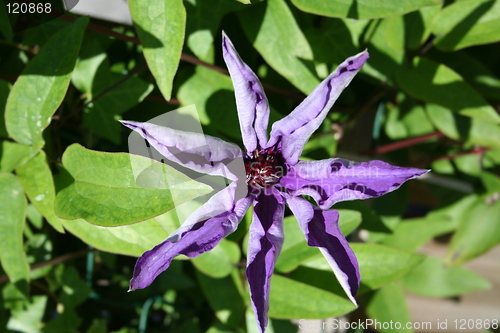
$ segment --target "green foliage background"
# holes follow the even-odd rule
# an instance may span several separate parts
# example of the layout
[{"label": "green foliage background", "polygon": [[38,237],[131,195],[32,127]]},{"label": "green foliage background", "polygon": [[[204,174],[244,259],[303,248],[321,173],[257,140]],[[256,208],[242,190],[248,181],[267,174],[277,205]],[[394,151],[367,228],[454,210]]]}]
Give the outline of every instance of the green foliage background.
[{"label": "green foliage background", "polygon": [[[210,192],[210,187],[187,179],[176,170],[139,156],[132,162],[126,153],[128,132],[119,124],[118,119],[145,121],[181,106],[195,104],[205,133],[241,144],[231,82],[221,57],[221,31],[226,31],[245,61],[258,73],[269,96],[272,122],[287,114],[344,59],[367,48],[371,57],[330,112],[322,127],[314,134],[304,151],[303,159],[320,159],[348,154],[356,159],[382,159],[398,165],[433,169],[428,179],[411,182],[394,193],[373,201],[337,204],[341,215],[341,229],[349,238],[359,260],[362,280],[358,299],[361,307],[356,314],[381,321],[411,321],[404,292],[430,297],[453,297],[492,287],[489,281],[462,265],[500,244],[500,34],[500,0],[251,0],[128,0],[134,26],[124,26],[68,14],[24,31],[13,33],[4,8],[0,5],[0,317],[1,332],[256,332],[244,276],[246,236],[251,217],[247,215],[238,230],[210,252],[192,260],[177,260],[148,289],[126,294],[135,258],[159,243],[179,226],[172,196],[181,194],[183,203]],[[269,332],[298,332],[289,319],[325,318],[353,313],[354,306],[348,301],[320,253],[306,245],[293,215],[285,219],[285,242],[272,283]],[[179,194],[167,186],[144,189],[136,184],[131,163],[139,163],[159,185],[166,176],[187,185]],[[448,251],[445,258],[419,254],[419,249],[435,237],[446,240]]]}]

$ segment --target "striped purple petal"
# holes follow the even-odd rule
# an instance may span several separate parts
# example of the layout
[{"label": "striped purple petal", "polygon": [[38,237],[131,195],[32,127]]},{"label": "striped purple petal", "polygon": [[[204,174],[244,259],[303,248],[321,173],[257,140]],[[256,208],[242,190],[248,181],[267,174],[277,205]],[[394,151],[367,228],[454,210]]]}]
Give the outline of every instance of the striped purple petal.
[{"label": "striped purple petal", "polygon": [[223,56],[230,74],[234,88],[238,114],[243,141],[248,156],[257,149],[265,148],[267,141],[267,130],[269,115],[269,107],[266,95],[258,78],[254,72],[241,59],[227,35],[223,33],[222,41],[223,51]]},{"label": "striped purple petal", "polygon": [[357,164],[353,162],[337,158],[308,162],[300,161],[280,180],[280,184],[286,188],[289,193],[295,196],[308,195],[314,198],[320,208],[325,209],[329,208],[336,202],[377,197],[381,196],[398,188],[406,181],[420,176],[428,172],[427,170],[394,166],[382,161],[376,160]]},{"label": "striped purple petal", "polygon": [[315,207],[305,200],[299,197],[292,197],[286,200],[288,205],[297,219],[309,246],[318,247],[330,265],[336,277],[346,294],[353,303],[358,304],[354,298],[359,287],[360,279],[358,262],[346,239],[342,234],[338,226],[339,213],[335,210],[322,210]]},{"label": "striped purple petal", "polygon": [[268,322],[269,298],[270,280],[274,270],[275,263],[281,250],[284,238],[283,231],[284,202],[279,193],[276,193],[267,195],[263,193],[256,198],[252,223],[250,227],[250,238],[248,243],[246,276],[250,287],[250,293],[253,309],[261,332],[264,332]]},{"label": "striped purple petal", "polygon": [[230,204],[231,209],[215,215],[209,213],[208,210],[217,202],[222,205],[220,199],[226,196],[229,188],[227,188],[220,192],[205,204],[209,209],[201,207],[191,215],[189,219],[193,221],[184,225],[166,240],[149,251],[147,251],[137,260],[134,270],[133,277],[130,281],[130,287],[129,291],[145,288],[151,284],[157,276],[168,268],[173,258],[181,254],[190,257],[195,257],[214,248],[224,237],[235,231],[239,223],[254,200],[250,197],[241,198],[238,202]]},{"label": "striped purple petal", "polygon": [[369,56],[366,50],[356,55],[349,58],[339,65],[337,69],[318,85],[314,90],[297,108],[284,118],[272,124],[271,137],[267,146],[269,147],[279,143],[283,156],[290,165],[294,165],[298,160],[305,144],[308,140],[310,136],[321,124],[332,106],[342,92],[361,68]]},{"label": "striped purple petal", "polygon": [[202,173],[211,175],[222,176],[232,180],[245,179],[245,172],[242,155],[242,150],[237,146],[217,138],[199,133],[187,132],[161,126],[149,123],[143,123],[121,120],[122,124],[138,133],[145,139],[160,153],[168,159],[192,170]]}]

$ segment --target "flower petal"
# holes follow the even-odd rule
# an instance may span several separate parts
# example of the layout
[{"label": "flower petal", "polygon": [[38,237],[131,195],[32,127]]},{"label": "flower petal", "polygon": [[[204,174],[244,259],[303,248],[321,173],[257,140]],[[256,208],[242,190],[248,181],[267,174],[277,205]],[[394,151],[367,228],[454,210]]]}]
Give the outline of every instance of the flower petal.
[{"label": "flower petal", "polygon": [[[250,197],[246,197],[233,204],[231,209],[212,217],[207,217],[205,211],[202,207],[193,214],[196,222],[182,227],[162,243],[156,246],[151,250],[144,253],[137,261],[134,270],[133,277],[130,281],[130,287],[129,291],[145,288],[151,284],[157,276],[168,268],[173,258],[180,254],[190,257],[195,257],[214,248],[221,240],[229,234],[235,231],[239,223],[254,200]],[[210,200],[205,205],[209,204]]]},{"label": "flower petal", "polygon": [[342,234],[338,226],[339,213],[335,210],[321,210],[312,206],[309,202],[299,197],[292,197],[287,199],[287,203],[297,219],[309,246],[318,247],[330,265],[337,279],[350,300],[355,304],[358,304],[354,298],[359,287],[360,279],[358,263],[354,253],[345,238]]},{"label": "flower petal", "polygon": [[366,50],[356,55],[349,58],[339,65],[337,69],[324,80],[320,84],[294,111],[284,118],[274,123],[272,127],[270,140],[268,146],[272,146],[276,144],[281,145],[281,149],[283,156],[291,166],[298,162],[304,146],[310,136],[321,124],[332,106],[340,94],[347,86],[363,65],[369,56]]},{"label": "flower petal", "polygon": [[194,133],[177,130],[149,123],[143,123],[120,120],[122,124],[137,132],[152,145],[155,149],[169,160],[177,163],[192,170],[202,173],[213,175],[222,176],[232,180],[241,179],[245,179],[245,172],[241,150],[238,146],[226,142],[220,139],[199,133]]},{"label": "flower petal", "polygon": [[248,244],[246,273],[250,289],[250,294],[253,308],[259,328],[264,332],[268,322],[269,298],[270,280],[274,270],[275,263],[281,250],[283,242],[283,223],[284,207],[283,200],[278,193],[267,195],[263,193],[257,197],[253,215],[253,219],[250,229],[250,238]]},{"label": "flower petal", "polygon": [[242,136],[245,147],[249,156],[256,148],[264,148],[267,141],[267,130],[269,115],[269,107],[266,95],[258,78],[254,72],[242,61],[229,38],[223,33],[222,41],[223,51],[223,56],[229,71],[235,91],[235,95]]},{"label": "flower petal", "polygon": [[363,199],[381,196],[398,188],[407,180],[418,177],[428,172],[427,170],[394,166],[384,162],[376,160],[357,164],[353,162],[337,158],[309,162],[299,161],[280,181],[281,185],[285,187],[289,193],[295,196],[302,195],[308,195],[314,198],[320,208],[325,209],[329,208],[336,202],[359,199]]}]

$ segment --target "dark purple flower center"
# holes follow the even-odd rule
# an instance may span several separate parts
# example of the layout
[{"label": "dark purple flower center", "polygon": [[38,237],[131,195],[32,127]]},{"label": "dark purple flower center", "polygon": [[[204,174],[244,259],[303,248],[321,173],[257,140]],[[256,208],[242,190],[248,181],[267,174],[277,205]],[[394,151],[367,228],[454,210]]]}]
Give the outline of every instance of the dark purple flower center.
[{"label": "dark purple flower center", "polygon": [[269,188],[278,182],[286,173],[286,167],[284,161],[285,161],[280,152],[277,151],[272,148],[268,148],[263,150],[256,150],[253,152],[253,156],[245,158],[246,182],[249,186],[256,188]]}]

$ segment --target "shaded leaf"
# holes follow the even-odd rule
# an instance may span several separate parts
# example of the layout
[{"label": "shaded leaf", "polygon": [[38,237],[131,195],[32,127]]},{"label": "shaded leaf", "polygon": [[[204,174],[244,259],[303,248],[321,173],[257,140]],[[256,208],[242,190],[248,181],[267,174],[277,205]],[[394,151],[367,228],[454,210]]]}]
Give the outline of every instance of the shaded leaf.
[{"label": "shaded leaf", "polygon": [[411,327],[412,326],[406,327],[407,322],[411,324],[411,320],[409,311],[404,294],[400,286],[395,283],[391,283],[375,291],[367,304],[366,311],[369,317],[381,323],[390,323],[395,325],[381,325],[377,328],[380,332],[387,333],[393,332],[398,333],[403,330],[406,332],[415,332]]},{"label": "shaded leaf", "polygon": [[380,80],[394,82],[394,76],[399,67],[405,62],[405,29],[403,17],[399,16],[389,18],[384,19],[375,25],[374,31],[370,35],[369,46],[370,58],[368,62],[363,66],[363,70],[368,74],[373,76]]},{"label": "shaded leaf", "polygon": [[475,144],[490,147],[500,147],[500,125],[483,119],[467,117],[457,114],[446,108],[435,104],[427,104],[426,107],[427,114],[433,125],[447,136],[455,140],[461,140],[467,143]]},{"label": "shaded leaf", "polygon": [[447,268],[440,259],[432,257],[427,257],[424,261],[402,279],[404,287],[416,294],[429,297],[452,297],[461,295],[470,292],[487,289],[491,287],[490,283],[469,269],[462,267],[457,267]]},{"label": "shaded leaf", "polygon": [[461,1],[450,5],[443,9],[434,20],[432,30],[437,37],[434,42],[437,48],[446,51],[452,51],[471,46],[491,43],[500,41],[500,35],[498,32],[500,29],[500,1],[494,0],[477,0],[475,1]]},{"label": "shaded leaf", "polygon": [[430,53],[432,54],[432,58],[444,64],[449,67],[457,73],[478,92],[484,97],[489,99],[500,100],[500,80],[497,75],[495,75],[491,68],[481,62],[482,59],[472,55],[465,50],[451,53],[447,52],[437,52],[433,49]]},{"label": "shaded leaf", "polygon": [[41,150],[40,153],[26,163],[16,168],[16,173],[30,201],[55,229],[60,232],[64,232],[63,226],[61,221],[54,211],[55,191],[51,170],[46,160],[46,154]]},{"label": "shaded leaf", "polygon": [[396,104],[390,103],[387,104],[387,117],[385,123],[385,129],[386,133],[390,138],[395,140],[427,134],[435,131],[434,127],[428,118],[424,107],[412,99],[400,93]]},{"label": "shaded leaf", "polygon": [[240,257],[240,250],[236,243],[223,239],[222,239],[218,246],[208,252],[206,252],[195,258],[190,259],[197,269],[212,278],[220,278],[228,276],[239,261]]},{"label": "shaded leaf", "polygon": [[81,17],[69,26],[63,29],[50,38],[40,51],[28,64],[13,86],[8,98],[5,112],[6,126],[10,136],[19,143],[33,145],[35,149],[40,148],[44,145],[42,131],[49,125],[52,116],[59,106],[64,98],[76,60],[85,29],[88,22],[88,17]]},{"label": "shaded leaf", "polygon": [[269,1],[253,6],[244,11],[240,12],[240,17],[244,31],[255,47],[270,66],[305,94],[310,93],[319,83],[314,67],[312,50],[291,12],[284,0],[269,0]]},{"label": "shaded leaf", "polygon": [[[284,219],[284,234],[286,235],[282,250],[277,262],[275,269],[281,272],[287,273],[297,268],[302,263],[307,260],[320,254],[317,248],[308,246],[303,233],[299,226],[299,225],[294,216],[291,216]],[[351,210],[342,209],[338,210],[340,214],[339,222],[339,226],[343,234],[347,235],[361,223],[361,213]]]},{"label": "shaded leaf", "polygon": [[143,46],[143,51],[150,70],[156,80],[157,84],[165,99],[170,100],[172,89],[172,82],[178,67],[183,45],[186,21],[186,13],[182,0],[157,0],[146,2],[147,3],[137,0],[130,0],[129,3],[130,12],[139,38]]},{"label": "shaded leaf", "polygon": [[496,124],[500,123],[500,117],[496,111],[490,106],[486,100],[473,89],[457,74],[452,70],[444,65],[432,61],[424,58],[414,58],[413,68],[400,67],[396,74],[396,79],[401,88],[410,95],[418,99],[431,103],[437,104],[460,114],[485,120]]},{"label": "shaded leaf", "polygon": [[25,222],[26,200],[22,186],[13,174],[4,173],[0,173],[0,259],[3,269],[8,276],[11,282],[15,284],[18,289],[26,295],[28,287],[29,273],[29,268],[23,246],[23,230]]},{"label": "shaded leaf", "polygon": [[[205,0],[203,1],[188,1],[184,2],[186,9],[187,16],[186,31],[187,40],[186,44],[193,53],[200,59],[209,63],[213,63],[214,59],[214,39],[218,33],[218,28],[224,15],[233,11],[248,8],[235,1],[219,0]],[[248,0],[243,3],[250,4]]]},{"label": "shaded leaf", "polygon": [[474,203],[471,208],[464,213],[461,223],[457,231],[453,236],[446,257],[446,262],[455,265],[463,263],[484,253],[500,243],[500,192],[495,192],[492,194],[487,194],[479,197]]},{"label": "shaded leaf", "polygon": [[11,86],[10,83],[4,80],[0,79],[0,137],[7,137],[8,135],[7,130],[5,126],[5,108],[7,100],[7,98],[9,94]]},{"label": "shaded leaf", "polygon": [[79,145],[75,144],[65,150],[62,160],[64,166],[74,179],[74,182],[57,194],[55,206],[57,215],[65,219],[73,219],[82,218],[91,223],[104,226],[115,226],[128,224],[146,220],[164,213],[182,203],[209,192],[209,186],[194,181],[169,166],[140,156],[121,153],[107,153],[88,150]]},{"label": "shaded leaf", "polygon": [[[241,284],[241,280],[238,273],[235,269],[232,274],[223,278],[216,278],[210,277],[196,270],[196,275],[203,291],[211,307],[215,312],[215,314],[220,321],[233,329],[238,328],[244,315],[246,306],[244,299],[240,293]],[[240,284],[239,288],[236,284]]]},{"label": "shaded leaf", "polygon": [[379,0],[375,1],[371,0],[328,1],[316,0],[292,0],[292,3],[301,10],[310,13],[325,16],[359,19],[366,19],[377,18],[401,15],[418,9],[422,7],[434,5],[441,3],[441,0]]},{"label": "shaded leaf", "polygon": [[410,49],[416,49],[420,47],[430,36],[431,32],[432,23],[436,16],[441,10],[442,5],[441,3],[434,6],[421,7],[418,11],[412,12],[404,16],[405,30],[405,42],[406,46]]},{"label": "shaded leaf", "polygon": [[92,132],[117,144],[121,141],[121,132],[123,127],[118,121],[123,113],[139,103],[153,90],[153,85],[145,82],[136,76],[130,77],[112,72],[108,59],[100,42],[97,38],[88,38],[84,40],[81,54],[72,77],[72,81],[87,97],[88,102],[93,101],[85,109],[83,115],[84,124]]}]

